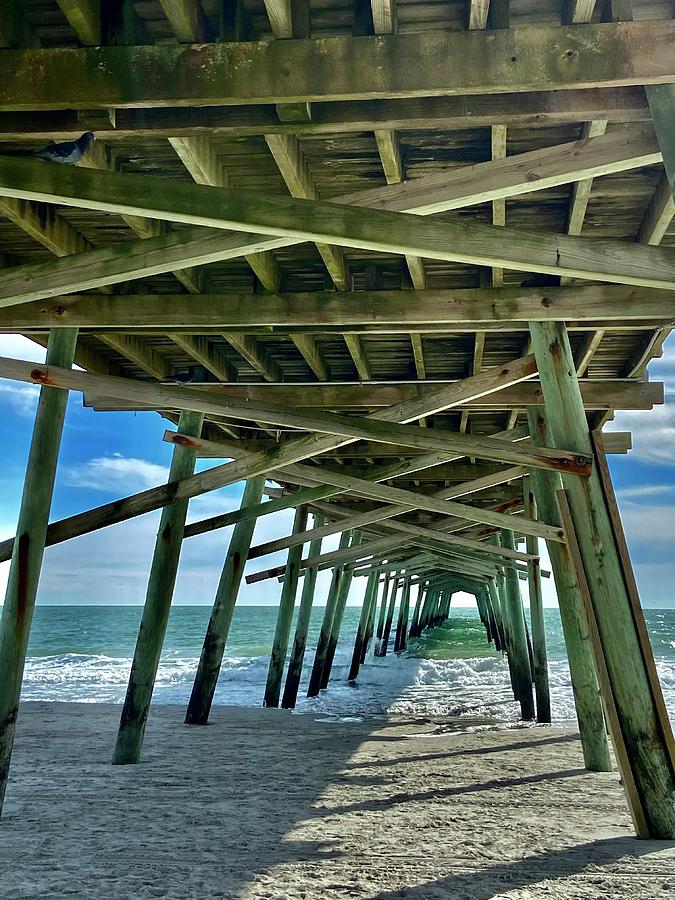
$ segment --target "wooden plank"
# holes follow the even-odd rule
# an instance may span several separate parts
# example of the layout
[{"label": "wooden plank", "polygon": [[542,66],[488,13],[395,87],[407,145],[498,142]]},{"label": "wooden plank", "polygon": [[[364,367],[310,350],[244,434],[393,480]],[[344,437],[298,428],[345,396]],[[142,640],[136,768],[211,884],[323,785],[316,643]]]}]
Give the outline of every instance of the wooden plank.
[{"label": "wooden plank", "polygon": [[[507,146],[507,129],[505,125],[493,125],[491,129],[491,156],[492,160],[500,160],[506,158]],[[505,200],[501,198],[492,200],[492,224],[496,226],[505,226],[506,222],[506,215]],[[499,267],[492,267],[492,287],[498,287],[503,286],[504,280],[504,275],[503,268]]]},{"label": "wooden plank", "polygon": [[129,336],[121,334],[104,333],[99,336],[100,340],[122,355],[129,359],[142,369],[159,379],[166,379],[170,374],[170,367],[166,359],[136,336]]},{"label": "wooden plank", "polygon": [[[41,569],[61,438],[68,396],[66,391],[40,391],[17,526],[18,539],[14,547],[0,623],[0,672],[3,688],[0,692],[0,811],[3,804],[12,754],[25,660]],[[73,329],[51,335],[47,355],[48,363],[63,366],[72,364],[77,340],[77,331]]]},{"label": "wooden plank", "polygon": [[[1,55],[0,110],[89,109],[103,107],[142,107],[256,103],[383,98],[604,87],[665,83],[673,78],[673,24],[662,20],[613,24],[487,31],[405,33],[361,38],[356,48],[350,37],[226,44],[174,45],[38,50],[4,50]],[[130,70],[139,74],[132,80],[125,76]],[[88,77],[96,69],[97,79]]]},{"label": "wooden plank", "polygon": [[[426,223],[413,215],[278,197],[270,197],[159,178],[70,169],[55,182],[52,169],[38,161],[5,157],[0,160],[0,194],[61,203],[106,211],[125,212],[224,229],[244,227],[287,238],[289,243],[310,238],[316,241],[390,252],[411,253],[431,258],[511,267],[616,282],[675,289],[672,260],[675,252],[645,245],[583,239],[560,235],[533,234],[461,220]],[[12,303],[43,297],[36,288],[45,264],[19,268],[0,278],[0,298],[6,297],[8,282],[14,292]],[[171,246],[176,234],[141,242],[147,251],[158,246]],[[92,276],[88,288],[115,280],[117,273],[106,278]],[[138,275],[140,262],[129,260],[126,277]],[[102,251],[72,256],[70,266]],[[73,277],[67,290],[78,290],[78,277]],[[29,272],[34,283],[27,291],[25,280]],[[243,253],[249,252],[249,236],[245,236]],[[184,236],[184,248],[189,247],[192,233]],[[120,247],[102,253],[120,256]],[[134,247],[122,249],[133,259]],[[59,261],[50,265],[59,272]],[[164,271],[174,266],[165,262]]]}]

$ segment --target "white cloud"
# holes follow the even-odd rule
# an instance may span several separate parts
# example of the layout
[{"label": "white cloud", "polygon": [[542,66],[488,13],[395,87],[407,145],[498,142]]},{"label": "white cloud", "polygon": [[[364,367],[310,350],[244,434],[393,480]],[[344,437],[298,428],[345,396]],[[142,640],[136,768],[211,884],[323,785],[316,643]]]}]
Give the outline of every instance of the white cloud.
[{"label": "white cloud", "polygon": [[657,496],[675,491],[675,484],[658,484],[654,485],[639,485],[621,489],[617,491],[617,497],[621,500],[629,500],[638,497],[642,497]]},{"label": "white cloud", "polygon": [[143,459],[127,457],[117,453],[110,456],[99,457],[77,466],[70,466],[65,469],[63,475],[64,483],[72,487],[84,487],[114,493],[118,492],[129,493],[158,485],[167,480],[168,471],[166,467]]},{"label": "white cloud", "polygon": [[38,403],[40,389],[38,385],[17,383],[8,381],[0,380],[0,406],[4,399],[12,411],[22,417],[33,417]]},{"label": "white cloud", "polygon": [[0,337],[0,355],[16,359],[20,359],[34,362],[43,363],[45,359],[46,353],[45,349],[38,344],[18,334],[2,334]]}]

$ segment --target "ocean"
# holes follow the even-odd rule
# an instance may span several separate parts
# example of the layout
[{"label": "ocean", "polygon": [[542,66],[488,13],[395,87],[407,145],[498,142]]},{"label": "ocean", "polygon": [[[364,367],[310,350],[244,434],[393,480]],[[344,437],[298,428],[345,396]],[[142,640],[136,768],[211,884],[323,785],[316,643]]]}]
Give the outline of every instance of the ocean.
[{"label": "ocean", "polygon": [[[346,682],[360,610],[351,606],[347,608],[329,687],[320,697],[307,700],[305,692],[324,609],[318,606],[313,612],[297,711],[342,717],[394,714],[484,717],[496,723],[512,723],[518,719],[518,708],[511,695],[506,661],[486,644],[485,633],[474,608],[456,608],[443,626],[410,643],[405,654],[376,658],[370,653],[355,685]],[[23,700],[77,701],[122,703],[141,615],[141,607],[103,606],[37,606],[34,617],[22,693]],[[241,606],[235,610],[215,699],[216,704],[251,706],[261,705],[277,611],[274,607]],[[172,609],[153,700],[161,704],[187,704],[211,608],[204,606],[176,606]],[[576,717],[558,610],[546,609],[545,616],[554,725],[573,725]],[[668,709],[675,721],[675,610],[645,610],[645,616]]]}]

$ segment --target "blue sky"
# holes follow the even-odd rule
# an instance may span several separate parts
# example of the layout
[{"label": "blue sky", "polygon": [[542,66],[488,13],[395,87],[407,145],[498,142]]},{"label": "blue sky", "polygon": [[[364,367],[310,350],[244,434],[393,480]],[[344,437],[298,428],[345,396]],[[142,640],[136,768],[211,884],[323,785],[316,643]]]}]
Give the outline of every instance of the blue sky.
[{"label": "blue sky", "polygon": [[[650,412],[618,413],[609,429],[633,431],[634,448],[628,456],[610,456],[611,468],[644,606],[675,607],[675,415],[675,339],[667,340],[663,358],[650,363],[650,378],[666,383],[666,404]],[[81,394],[70,394],[51,519],[58,519],[160,483],[166,479],[172,449],[161,439],[167,423],[154,413],[96,413],[82,406]],[[153,513],[46,550],[38,602],[53,604],[143,604],[159,513]],[[5,460],[0,472],[0,539],[14,534],[37,397],[35,386],[0,380],[0,442]],[[211,604],[230,534],[230,528],[185,541],[175,596],[175,603]],[[189,521],[238,508],[242,485],[235,485],[191,501]],[[292,510],[258,520],[254,544],[286,534],[292,529]],[[43,349],[20,336],[0,336],[0,355],[43,361]],[[243,587],[239,603],[277,605],[281,586],[276,580]],[[276,554],[250,563],[246,571],[254,571],[284,562],[284,554]],[[349,602],[360,602],[366,579],[355,579]],[[320,573],[317,602],[324,602],[330,573]],[[544,587],[547,606],[556,604],[551,580]],[[0,563],[0,593],[3,597],[8,565]],[[324,549],[332,549],[337,543],[335,538],[324,541]]]}]

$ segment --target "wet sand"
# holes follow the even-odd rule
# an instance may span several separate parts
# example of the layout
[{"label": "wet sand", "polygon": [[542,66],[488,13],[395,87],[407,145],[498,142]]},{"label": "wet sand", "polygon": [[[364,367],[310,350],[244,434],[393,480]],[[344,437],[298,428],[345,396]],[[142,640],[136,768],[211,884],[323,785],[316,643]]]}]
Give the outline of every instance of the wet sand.
[{"label": "wet sand", "polygon": [[672,898],[675,894],[675,844],[634,840],[618,775],[585,773],[577,734],[562,729],[538,728],[460,732],[446,719],[400,719],[342,722],[272,710],[217,707],[207,728],[183,726],[181,707],[156,707],[148,724],[143,761],[139,766],[112,767],[109,763],[120,707],[108,705],[33,703],[22,706],[5,813],[0,826],[0,897],[175,898],[284,898],[314,900],[351,897],[432,900],[443,898]]}]

